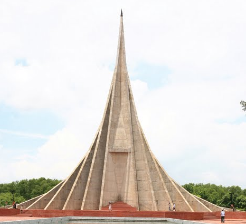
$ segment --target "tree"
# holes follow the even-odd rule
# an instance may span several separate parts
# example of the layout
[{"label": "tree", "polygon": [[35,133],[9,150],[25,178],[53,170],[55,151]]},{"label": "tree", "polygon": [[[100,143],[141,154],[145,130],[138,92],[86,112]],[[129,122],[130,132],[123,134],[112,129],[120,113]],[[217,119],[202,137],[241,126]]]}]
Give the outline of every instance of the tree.
[{"label": "tree", "polygon": [[186,189],[186,190],[193,194],[206,200],[222,207],[230,207],[232,200],[236,209],[246,210],[245,202],[246,194],[246,189],[242,190],[239,186],[236,186],[224,187],[220,185],[218,186],[214,184],[197,184],[189,183],[182,186]]},{"label": "tree", "polygon": [[245,101],[241,101],[240,103],[242,106],[244,111],[246,111],[246,102]]},{"label": "tree", "polygon": [[223,196],[218,202],[218,205],[224,207],[230,207],[231,203],[231,197],[229,193],[229,192],[224,195]]},{"label": "tree", "polygon": [[10,183],[4,184],[0,184],[0,205],[4,206],[5,202],[7,201],[10,206],[14,200],[18,203],[20,203],[27,200],[45,193],[51,189],[61,181],[59,180],[53,179],[38,178],[40,179],[34,179],[17,181]]},{"label": "tree", "polygon": [[239,209],[240,208],[242,210],[246,211],[246,196],[245,195],[241,195],[236,198],[236,203]]},{"label": "tree", "polygon": [[12,198],[12,193],[8,192],[6,193],[0,193],[0,206],[5,206],[6,201],[8,205],[12,205],[12,201],[13,203]]},{"label": "tree", "polygon": [[15,201],[16,185],[16,182],[12,182],[9,187],[9,192],[11,192],[12,196],[12,201]]},{"label": "tree", "polygon": [[187,184],[183,185],[183,186],[186,190],[192,194],[193,194],[193,192],[194,184],[192,183]]},{"label": "tree", "polygon": [[233,200],[242,194],[242,189],[238,186],[230,186],[232,187],[228,187],[229,195],[230,193],[232,202],[233,204],[235,200]]},{"label": "tree", "polygon": [[244,189],[243,191],[242,189],[242,193],[245,197],[246,195],[246,189]]}]

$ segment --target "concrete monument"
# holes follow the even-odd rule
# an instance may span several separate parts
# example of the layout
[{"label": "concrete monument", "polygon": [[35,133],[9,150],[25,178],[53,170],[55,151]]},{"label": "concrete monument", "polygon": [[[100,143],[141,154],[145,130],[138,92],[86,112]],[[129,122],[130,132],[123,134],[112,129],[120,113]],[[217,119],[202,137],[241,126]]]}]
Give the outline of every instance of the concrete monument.
[{"label": "concrete monument", "polygon": [[220,207],[214,205],[191,194],[173,180],[162,167],[151,151],[138,119],[132,91],[126,65],[125,47],[123,23],[123,14],[121,13],[120,29],[119,36],[117,57],[115,69],[102,121],[90,148],[88,152],[73,171],[70,176],[45,194],[23,203],[22,206],[28,209],[42,209],[47,210],[51,209],[70,210],[100,210],[111,202],[112,204],[121,201],[135,208],[140,211],[169,211],[169,205],[172,209],[175,202],[176,207],[176,211],[200,211],[204,212],[219,211]]}]

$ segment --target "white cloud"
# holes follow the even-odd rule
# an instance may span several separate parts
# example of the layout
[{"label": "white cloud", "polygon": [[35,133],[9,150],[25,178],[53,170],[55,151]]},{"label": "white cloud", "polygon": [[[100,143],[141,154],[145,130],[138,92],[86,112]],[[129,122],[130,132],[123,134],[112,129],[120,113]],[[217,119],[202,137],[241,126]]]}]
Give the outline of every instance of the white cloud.
[{"label": "white cloud", "polygon": [[27,133],[23,132],[11,131],[3,129],[0,129],[0,133],[4,133],[14,135],[25,137],[30,138],[35,138],[44,139],[48,139],[48,136],[43,135],[41,134]]},{"label": "white cloud", "polygon": [[[119,21],[119,12],[123,7],[124,17],[127,60],[130,69],[134,70],[138,62],[166,66],[171,72],[168,77],[169,82],[160,89],[148,90],[148,83],[138,80],[131,82],[140,120],[152,150],[168,172],[176,181],[183,184],[187,182],[214,182],[218,184],[246,186],[243,176],[245,152],[246,145],[244,139],[246,128],[245,114],[238,103],[246,97],[246,64],[245,1],[165,1],[140,1],[119,3],[115,1],[64,1],[10,1],[0,1],[0,27],[2,31],[0,37],[0,52],[0,101],[20,110],[48,109],[63,117],[66,122],[66,127],[50,137],[46,144],[39,149],[33,158],[21,158],[11,163],[14,168],[9,175],[1,176],[1,180],[34,177],[46,175],[58,178],[65,178],[78,162],[78,157],[82,157],[91,144],[102,117],[115,62]],[[15,66],[15,59],[26,58],[28,66]],[[129,74],[133,76],[133,71],[129,70]],[[67,166],[63,165],[64,158]]]},{"label": "white cloud", "polygon": [[80,142],[74,135],[74,134],[67,129],[63,129],[54,134],[43,146],[37,149],[37,154],[31,157],[28,155],[24,155],[14,159],[16,160],[11,162],[8,172],[12,173],[17,179],[32,178],[46,177],[53,178],[62,179],[69,175],[83,157],[87,150],[85,150]]}]

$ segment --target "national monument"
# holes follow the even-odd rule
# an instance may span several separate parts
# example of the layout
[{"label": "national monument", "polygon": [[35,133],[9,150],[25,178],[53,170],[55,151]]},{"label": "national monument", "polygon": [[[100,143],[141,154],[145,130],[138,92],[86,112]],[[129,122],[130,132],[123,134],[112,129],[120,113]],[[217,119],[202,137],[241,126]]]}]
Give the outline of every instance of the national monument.
[{"label": "national monument", "polygon": [[40,209],[49,210],[53,209],[66,210],[100,210],[111,202],[115,203],[120,201],[134,207],[139,211],[168,211],[170,204],[176,203],[176,211],[205,212],[218,211],[222,208],[213,204],[191,194],[173,180],[162,167],[151,151],[138,119],[132,91],[126,65],[126,59],[123,22],[123,14],[121,13],[120,29],[116,64],[105,109],[101,123],[94,139],[88,152],[71,174],[64,180],[48,192],[35,198],[29,200],[20,204],[24,209]]}]

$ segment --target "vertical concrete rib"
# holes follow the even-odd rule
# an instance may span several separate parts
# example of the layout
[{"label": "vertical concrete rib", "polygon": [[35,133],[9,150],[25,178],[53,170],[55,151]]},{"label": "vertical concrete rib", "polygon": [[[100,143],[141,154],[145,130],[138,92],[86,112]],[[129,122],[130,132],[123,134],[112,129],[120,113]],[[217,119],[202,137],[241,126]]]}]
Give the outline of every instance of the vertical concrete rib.
[{"label": "vertical concrete rib", "polygon": [[145,143],[145,149],[147,157],[150,173],[151,179],[153,186],[154,191],[157,204],[157,210],[166,210],[166,212],[169,208],[168,204],[172,202],[171,198],[168,192],[165,184],[162,177],[157,164],[156,163],[156,159],[152,153],[150,149],[146,139],[144,135],[143,130],[142,133]]},{"label": "vertical concrete rib", "polygon": [[84,158],[78,165],[74,171],[71,174],[63,183],[62,185],[49,202],[44,209],[46,210],[49,209],[62,209],[66,201],[68,195],[70,191],[72,184],[73,184],[76,177],[79,171],[81,165],[82,165]]},{"label": "vertical concrete rib", "polygon": [[91,166],[92,160],[93,154],[94,156],[95,147],[98,136],[98,134],[95,139],[82,164],[69,194],[65,203],[63,207],[63,210],[67,209],[68,210],[80,210],[84,194],[86,185],[86,180],[88,179],[89,171]]},{"label": "vertical concrete rib", "polygon": [[17,208],[27,209],[28,207],[34,203],[40,198],[44,195],[40,195],[38,196],[23,202],[17,205]]},{"label": "vertical concrete rib", "polygon": [[[132,199],[133,200],[129,200],[130,201],[135,201],[135,206],[134,205],[134,203],[129,203],[131,205],[135,207],[136,207],[139,212],[140,208],[139,201],[138,186],[137,177],[136,160],[134,146],[134,137],[132,116],[131,111],[132,111],[131,106],[132,105],[131,102],[133,100],[133,96],[131,90],[130,82],[129,80],[129,76],[127,76],[128,87],[129,99],[130,104],[129,105],[128,109],[131,115],[129,119],[130,124],[130,129],[131,147],[131,151],[128,160],[129,164],[128,165],[128,178],[126,184],[127,182],[128,186],[126,186],[127,191],[126,196],[127,194],[127,199],[129,198],[129,194]],[[133,189],[131,190],[131,188],[129,186],[130,182]],[[132,191],[130,195],[129,192],[128,188],[129,189]],[[135,179],[134,184],[131,182],[133,182],[132,179]],[[128,202],[128,200],[125,200],[127,201]]]},{"label": "vertical concrete rib", "polygon": [[176,205],[176,210],[179,211],[189,211],[194,212],[194,211],[190,205],[184,197],[180,191],[169,176],[166,172],[161,166],[158,161],[157,159],[156,162],[157,163],[163,179],[166,185],[173,203],[177,204]]},{"label": "vertical concrete rib", "polygon": [[113,78],[113,84],[111,92],[111,98],[110,103],[111,101],[109,108],[109,114],[108,129],[106,138],[106,142],[104,158],[103,168],[102,179],[100,195],[99,206],[99,211],[102,208],[103,204],[104,189],[105,183],[105,177],[107,168],[108,152],[108,148],[109,134],[110,134],[109,130],[111,125],[112,113],[114,102],[115,83],[116,81],[116,72]]},{"label": "vertical concrete rib", "polygon": [[[159,191],[156,192],[156,189],[155,192],[158,203],[157,201],[158,210],[168,210],[169,208],[168,202],[169,203],[172,205],[172,201],[169,192],[160,172],[159,167],[159,166],[156,161],[158,161],[157,159],[152,152],[149,145],[142,128],[139,122],[139,125],[141,129],[142,135],[146,146],[145,148],[148,155],[149,152],[150,158],[150,165],[154,165],[156,170],[158,174],[158,176],[155,180],[153,177],[152,182],[158,181],[162,181],[161,182],[162,187],[159,186]],[[161,189],[162,192],[160,192]],[[160,197],[161,199],[161,200],[159,199]],[[166,194],[166,198],[165,196]],[[164,200],[163,198],[164,196]],[[135,109],[136,111],[136,108]]]},{"label": "vertical concrete rib", "polygon": [[211,211],[206,205],[202,203],[185,189],[181,186],[178,184],[173,180],[173,182],[180,191],[189,204],[195,212],[201,211],[204,212],[211,212]]},{"label": "vertical concrete rib", "polygon": [[[92,162],[90,168],[89,175],[86,183],[85,194],[84,192],[81,208],[81,210],[84,210],[86,201],[87,199],[89,187],[91,183],[93,170],[94,170],[94,166],[97,154],[98,149],[99,141],[101,134],[101,130],[99,133],[99,137],[96,142],[96,145],[95,150],[93,156]],[[93,207],[96,207],[93,202],[91,210],[92,209],[98,209]],[[94,200],[93,201],[94,203]]]},{"label": "vertical concrete rib", "polygon": [[52,198],[62,185],[64,181],[62,181],[46,193],[44,194],[36,200],[30,205],[25,209],[44,209]]},{"label": "vertical concrete rib", "polygon": [[105,112],[105,116],[102,123],[100,130],[99,135],[96,146],[89,175],[88,177],[87,184],[84,195],[82,204],[81,209],[89,209],[98,210],[99,208],[102,182],[103,166],[105,158],[105,154],[106,142],[108,130],[109,117],[111,104],[110,102],[111,97],[110,96],[109,103]]},{"label": "vertical concrete rib", "polygon": [[140,210],[157,210],[157,206],[152,184],[148,165],[145,151],[144,140],[142,135],[142,131],[139,123],[136,111],[131,88],[129,85],[129,90],[131,98],[131,102],[130,100],[131,105],[132,125],[133,129],[134,149],[136,168],[137,181],[139,202],[139,206]]},{"label": "vertical concrete rib", "polygon": [[193,195],[196,199],[202,203],[211,211],[221,211],[222,208],[214,204],[212,204],[212,203],[205,200],[194,195]]}]

